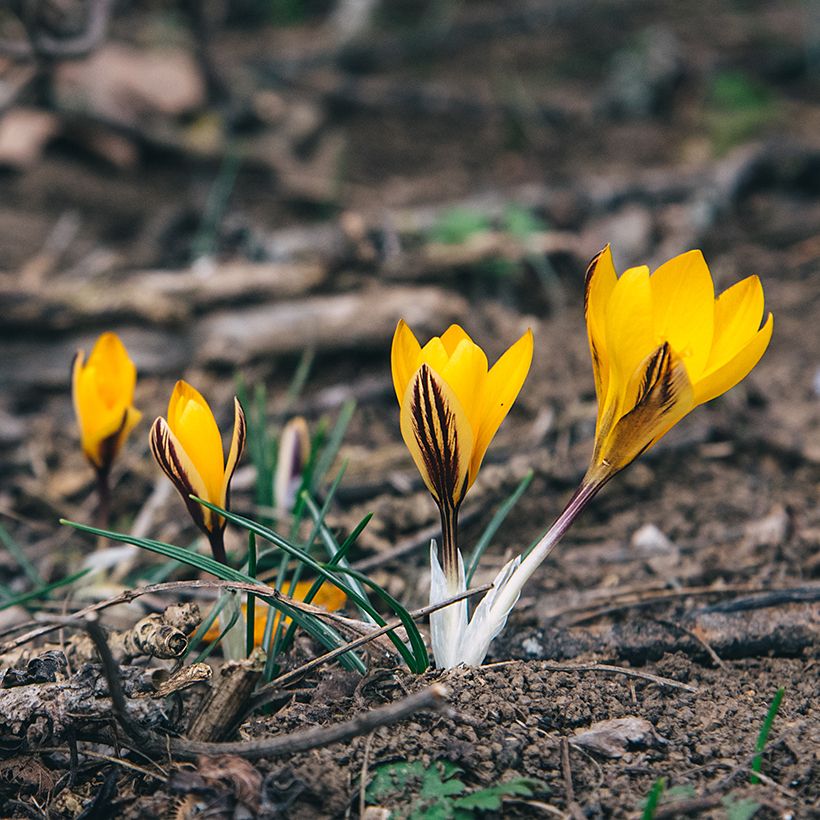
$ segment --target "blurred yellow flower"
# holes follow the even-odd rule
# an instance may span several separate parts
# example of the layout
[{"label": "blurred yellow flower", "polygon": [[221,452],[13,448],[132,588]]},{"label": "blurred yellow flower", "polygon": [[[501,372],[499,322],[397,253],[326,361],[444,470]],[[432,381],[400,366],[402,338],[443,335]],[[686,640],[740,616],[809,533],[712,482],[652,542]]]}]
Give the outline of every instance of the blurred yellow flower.
[{"label": "blurred yellow flower", "polygon": [[229,503],[229,484],[245,445],[246,427],[244,414],[238,399],[234,398],[234,426],[228,458],[225,462],[221,436],[211,409],[200,393],[185,381],[177,381],[169,402],[167,418],[158,417],[153,424],[150,435],[150,445],[155,459],[180,493],[194,521],[209,537],[216,557],[224,562],[224,548],[220,542],[226,519],[188,498],[192,494],[226,510]]},{"label": "blurred yellow flower", "polygon": [[632,268],[617,277],[608,245],[592,260],[586,274],[585,313],[598,401],[598,414],[594,452],[588,478],[604,481],[652,446],[693,408],[722,394],[742,380],[758,362],[769,344],[774,325],[771,313],[761,327],[764,313],[763,289],[758,276],[749,276],[715,297],[712,276],[700,250],[685,252],[660,266],[651,276],[646,266]]},{"label": "blurred yellow flower", "polygon": [[391,362],[394,386],[399,403],[402,436],[429,490],[439,504],[457,507],[476,478],[487,448],[522,387],[532,361],[533,339],[530,329],[503,354],[490,370],[485,353],[460,326],[453,324],[439,337],[433,337],[423,348],[407,324],[403,320],[398,323],[392,343]]},{"label": "blurred yellow flower", "polygon": [[[326,583],[321,586],[311,602],[311,605],[331,612],[339,611],[346,603],[346,594],[332,584]],[[258,599],[255,603],[254,626],[254,643],[256,647],[262,647],[268,611],[272,608]],[[297,582],[295,589],[291,591],[286,583],[283,593],[295,601],[303,602],[313,584],[313,580]],[[203,641],[208,642],[214,640],[219,636],[221,630],[220,625],[214,622],[203,637]],[[278,611],[274,611],[274,620],[271,635],[275,634],[282,614]],[[243,616],[247,618],[247,604],[242,604],[241,608]],[[284,621],[285,627],[291,623],[291,618],[285,616]]]},{"label": "blurred yellow flower", "polygon": [[101,334],[86,362],[84,350],[77,351],[72,368],[72,390],[75,413],[80,427],[82,447],[86,456],[98,472],[107,473],[114,459],[131,431],[140,420],[142,414],[132,405],[136,381],[136,369],[119,337],[113,331]]}]

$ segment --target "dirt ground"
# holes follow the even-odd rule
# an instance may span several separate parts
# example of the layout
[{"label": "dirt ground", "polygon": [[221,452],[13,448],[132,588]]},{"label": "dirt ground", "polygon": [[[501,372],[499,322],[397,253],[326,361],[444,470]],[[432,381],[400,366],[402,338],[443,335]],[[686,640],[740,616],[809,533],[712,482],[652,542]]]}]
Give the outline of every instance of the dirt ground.
[{"label": "dirt ground", "polygon": [[[395,321],[403,315],[421,337],[459,321],[494,359],[529,326],[537,342],[531,374],[465,503],[462,543],[470,546],[529,469],[535,479],[486,552],[475,582],[482,583],[551,524],[583,474],[591,448],[596,406],[581,309],[586,260],[611,241],[617,267],[657,263],[692,247],[702,247],[720,290],[752,272],[760,275],[776,327],[769,351],[741,386],[696,412],[603,491],[532,580],[484,667],[413,675],[376,655],[365,678],[330,667],[311,674],[273,713],[252,715],[238,731],[244,740],[336,723],[437,681],[447,688],[446,706],[354,739],[280,759],[220,758],[210,769],[93,743],[69,743],[18,754],[17,738],[0,738],[0,790],[8,817],[387,817],[538,817],[639,817],[654,783],[666,779],[654,817],[817,817],[820,804],[817,637],[820,626],[820,151],[820,10],[809,2],[557,2],[381,5],[373,23],[344,47],[329,24],[329,3],[273,4],[288,20],[257,18],[259,3],[206,4],[207,49],[198,51],[185,6],[120,4],[105,40],[83,59],[1,64],[8,95],[0,122],[0,282],[4,318],[0,331],[0,522],[48,581],[65,576],[92,546],[56,523],[60,516],[87,522],[93,513],[92,478],[77,445],[67,378],[73,353],[108,328],[121,333],[141,372],[135,400],[146,416],[115,471],[114,520],[122,530],[145,524],[151,537],[187,545],[194,535],[147,453],[147,422],[163,412],[174,381],[182,376],[201,387],[225,422],[236,376],[266,385],[275,417],[304,348],[316,352],[309,379],[295,407],[313,426],[354,397],[358,404],[341,452],[349,464],[329,519],[344,532],[374,512],[351,560],[411,608],[426,603],[428,531],[438,516],[401,442],[387,354]],[[462,809],[443,796],[456,779],[469,795],[528,777],[527,791]],[[183,56],[146,90],[128,85],[159,47]],[[749,782],[755,743],[779,688],[783,698],[763,754],[760,783]],[[16,593],[29,588],[14,556],[2,553],[0,581]],[[251,513],[253,475],[244,467],[236,475],[233,508]],[[54,595],[46,609],[68,613],[86,602],[79,590]],[[377,772],[421,761],[379,792]],[[15,607],[1,612],[3,636],[29,615]],[[107,614],[107,624],[121,628],[139,617],[132,608]],[[240,549],[242,536],[229,530],[229,548]],[[295,655],[316,652],[304,641]]]}]

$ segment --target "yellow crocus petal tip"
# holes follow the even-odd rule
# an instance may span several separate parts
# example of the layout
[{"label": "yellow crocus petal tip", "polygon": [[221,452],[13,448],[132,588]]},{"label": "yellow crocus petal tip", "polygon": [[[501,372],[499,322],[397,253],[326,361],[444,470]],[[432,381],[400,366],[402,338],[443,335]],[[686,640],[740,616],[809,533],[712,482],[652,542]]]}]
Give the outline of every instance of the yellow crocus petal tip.
[{"label": "yellow crocus petal tip", "polygon": [[586,275],[584,308],[599,406],[594,453],[590,474],[611,476],[653,445],[693,408],[727,391],[747,375],[763,355],[771,337],[773,320],[770,313],[762,328],[763,292],[758,277],[749,277],[715,298],[712,276],[700,250],[692,250],[672,258],[650,275],[646,267],[631,268],[618,277],[607,245],[591,262]]},{"label": "yellow crocus petal tip", "polygon": [[136,368],[119,337],[114,332],[106,332],[99,337],[87,359],[84,350],[78,350],[73,360],[71,378],[73,403],[80,431],[83,451],[94,467],[101,472],[107,472],[131,431],[141,419],[141,413],[132,405],[136,381]]}]

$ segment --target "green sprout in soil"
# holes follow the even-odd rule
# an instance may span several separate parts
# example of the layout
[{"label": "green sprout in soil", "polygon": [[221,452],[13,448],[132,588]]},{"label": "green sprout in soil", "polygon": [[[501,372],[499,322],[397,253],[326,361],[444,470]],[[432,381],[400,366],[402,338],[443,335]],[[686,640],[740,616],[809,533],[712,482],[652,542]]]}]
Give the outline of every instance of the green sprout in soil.
[{"label": "green sprout in soil", "polygon": [[765,748],[773,723],[781,704],[784,694],[785,689],[781,686],[777,691],[770,705],[760,731],[756,744],[756,749],[757,753],[753,759],[751,768],[753,773],[750,777],[750,783],[756,784],[761,781],[755,774],[761,772],[762,764],[762,754]]},{"label": "green sprout in soil", "polygon": [[546,791],[544,784],[529,778],[515,778],[486,788],[470,790],[460,777],[464,772],[450,761],[436,761],[427,766],[420,761],[402,761],[377,767],[366,791],[367,800],[372,804],[383,805],[390,808],[389,820],[469,820],[484,812],[498,813],[501,809],[505,797],[532,797],[535,790]]}]

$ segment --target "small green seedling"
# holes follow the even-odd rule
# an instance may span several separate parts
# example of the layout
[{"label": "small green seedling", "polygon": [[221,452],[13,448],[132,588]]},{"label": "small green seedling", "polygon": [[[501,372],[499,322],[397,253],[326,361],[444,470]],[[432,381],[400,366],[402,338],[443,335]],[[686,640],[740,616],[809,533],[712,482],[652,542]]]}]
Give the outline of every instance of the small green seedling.
[{"label": "small green seedling", "polygon": [[[783,687],[777,690],[771,703],[757,740],[756,747],[757,753],[754,758],[751,766],[752,772],[757,773],[761,772],[762,762],[762,753],[766,745],[773,722],[778,711],[785,691]],[[750,783],[755,784],[759,783],[760,779],[754,773],[750,777]]]},{"label": "small green seedling", "polygon": [[370,804],[387,804],[391,809],[390,820],[468,820],[477,816],[479,812],[499,812],[504,797],[532,797],[534,789],[545,791],[544,784],[528,778],[517,778],[485,788],[471,791],[461,778],[462,770],[449,761],[436,761],[427,767],[420,761],[403,761],[380,766],[376,769],[366,792]]}]

